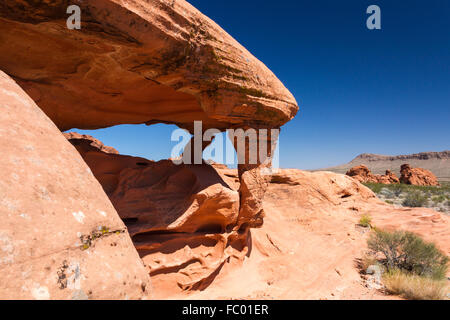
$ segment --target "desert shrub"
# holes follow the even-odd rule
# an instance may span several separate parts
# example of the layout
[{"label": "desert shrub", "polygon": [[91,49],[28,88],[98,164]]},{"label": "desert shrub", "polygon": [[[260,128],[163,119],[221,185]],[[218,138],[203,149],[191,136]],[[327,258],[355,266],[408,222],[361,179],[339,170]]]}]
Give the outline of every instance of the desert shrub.
[{"label": "desert shrub", "polygon": [[439,195],[437,196],[433,196],[432,199],[433,202],[438,203],[444,202],[446,200],[446,196],[444,195]]},{"label": "desert shrub", "polygon": [[363,183],[366,187],[370,188],[373,192],[377,194],[380,193],[381,189],[386,186],[384,184],[374,183]]},{"label": "desert shrub", "polygon": [[402,192],[403,192],[407,189],[406,188],[404,184],[394,184],[390,186],[390,189],[397,198]]},{"label": "desert shrub", "polygon": [[385,200],[386,203],[390,204],[394,204],[394,201],[390,200]]},{"label": "desert shrub", "polygon": [[378,261],[376,257],[371,254],[367,253],[369,254],[365,254],[358,262],[358,268],[359,268],[361,272],[366,272],[367,268],[370,266],[374,265],[378,265],[383,268],[384,268]]},{"label": "desert shrub", "polygon": [[385,257],[379,261],[389,270],[393,270],[398,269],[411,274],[437,279],[441,279],[445,278],[448,266],[448,257],[443,254],[433,243],[427,242],[414,233],[403,231],[396,231],[392,232],[377,229],[376,228],[367,241],[369,249],[375,254],[381,254]]},{"label": "desert shrub", "polygon": [[388,272],[383,275],[383,282],[388,292],[399,295],[407,299],[418,300],[442,300],[446,298],[446,280],[434,280],[429,278],[407,273],[397,269]]},{"label": "desert shrub", "polygon": [[390,190],[391,189],[386,188],[382,188],[380,192],[377,194],[383,196],[388,199],[392,199],[396,197],[395,193]]},{"label": "desert shrub", "polygon": [[428,197],[421,192],[419,191],[415,191],[408,193],[408,194],[402,203],[403,206],[414,207],[423,207],[427,205],[428,203]]},{"label": "desert shrub", "polygon": [[370,215],[365,214],[360,217],[358,224],[359,225],[363,227],[370,227],[372,219],[371,219]]}]

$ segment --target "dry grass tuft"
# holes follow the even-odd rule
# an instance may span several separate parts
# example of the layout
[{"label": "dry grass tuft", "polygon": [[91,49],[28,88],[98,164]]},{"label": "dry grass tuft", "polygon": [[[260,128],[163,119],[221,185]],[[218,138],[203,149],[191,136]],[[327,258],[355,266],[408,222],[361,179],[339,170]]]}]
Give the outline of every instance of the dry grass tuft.
[{"label": "dry grass tuft", "polygon": [[371,219],[370,215],[365,214],[361,216],[359,221],[358,224],[359,225],[363,227],[371,227],[372,217]]},{"label": "dry grass tuft", "polygon": [[362,272],[365,272],[369,266],[374,265],[380,265],[380,264],[376,258],[376,257],[373,256],[368,254],[365,254],[361,259],[359,262],[359,265],[358,265]]},{"label": "dry grass tuft", "polygon": [[445,280],[434,280],[430,278],[405,273],[399,270],[393,270],[383,275],[383,282],[388,292],[398,295],[406,299],[417,300],[445,300],[446,298],[447,284]]}]

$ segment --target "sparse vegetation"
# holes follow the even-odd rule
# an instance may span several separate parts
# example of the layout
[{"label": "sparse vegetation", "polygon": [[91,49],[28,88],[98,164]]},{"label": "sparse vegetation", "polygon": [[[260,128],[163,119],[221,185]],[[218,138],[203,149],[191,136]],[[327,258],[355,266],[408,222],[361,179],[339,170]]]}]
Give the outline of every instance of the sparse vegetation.
[{"label": "sparse vegetation", "polygon": [[378,183],[364,183],[364,185],[371,189],[374,193],[378,194],[386,185]]},{"label": "sparse vegetation", "polygon": [[368,239],[368,247],[375,255],[379,254],[385,256],[378,261],[386,267],[387,271],[400,270],[412,274],[439,280],[444,279],[448,268],[448,257],[443,254],[433,243],[427,242],[417,235],[413,233],[405,231],[396,231],[392,232],[376,229]]},{"label": "sparse vegetation", "polygon": [[393,184],[390,189],[396,197],[400,196],[402,192],[404,192],[407,188],[407,186],[403,184]]},{"label": "sparse vegetation", "polygon": [[390,204],[401,206],[416,207],[428,207],[444,213],[450,214],[450,183],[441,182],[441,186],[420,186],[401,184],[391,184],[365,183],[365,185],[371,189],[381,199]]},{"label": "sparse vegetation", "polygon": [[424,241],[421,237],[413,233],[405,231],[395,231],[391,232],[374,228],[374,232],[370,236],[367,242],[371,253],[367,255],[361,260],[361,267],[366,268],[370,265],[377,264],[383,267],[384,273],[382,277],[382,281],[387,291],[393,294],[399,295],[407,299],[422,300],[434,300],[445,299],[447,286],[446,274],[449,260],[433,243]]},{"label": "sparse vegetation", "polygon": [[406,299],[417,300],[442,300],[446,298],[446,289],[447,285],[445,280],[435,280],[428,278],[406,273],[400,270],[393,270],[383,275],[383,282],[388,292],[398,295]]},{"label": "sparse vegetation", "polygon": [[99,226],[97,229],[93,230],[90,234],[82,235],[80,236],[81,244],[80,249],[82,250],[86,250],[90,248],[94,243],[97,239],[108,236],[114,234],[119,234],[125,232],[125,230],[124,229],[114,230],[110,230],[108,227],[104,226]]},{"label": "sparse vegetation", "polygon": [[439,196],[434,196],[432,197],[432,201],[438,203],[444,202],[447,198],[445,195],[437,195]]},{"label": "sparse vegetation", "polygon": [[425,207],[428,203],[428,197],[420,192],[419,191],[415,191],[410,193],[409,193],[403,201],[402,204],[403,206],[412,207]]},{"label": "sparse vegetation", "polygon": [[361,216],[359,221],[358,224],[359,225],[363,227],[371,227],[372,217],[371,219],[370,215],[365,214]]},{"label": "sparse vegetation", "polygon": [[381,266],[375,256],[369,254],[365,254],[360,260],[358,264],[358,268],[360,268],[362,272],[365,272],[369,266],[375,265],[379,265]]}]

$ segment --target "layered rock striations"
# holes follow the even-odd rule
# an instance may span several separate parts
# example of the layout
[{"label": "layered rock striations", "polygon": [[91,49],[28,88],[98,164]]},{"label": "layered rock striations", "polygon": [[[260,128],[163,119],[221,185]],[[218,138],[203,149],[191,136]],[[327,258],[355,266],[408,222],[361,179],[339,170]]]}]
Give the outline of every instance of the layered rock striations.
[{"label": "layered rock striations", "polygon": [[63,131],[71,128],[92,129],[127,123],[174,123],[184,128],[192,129],[193,120],[202,120],[204,129],[213,127],[220,129],[247,125],[254,126],[279,127],[294,117],[298,109],[295,99],[269,69],[216,24],[185,1],[153,0],[149,1],[135,0],[124,1],[110,0],[74,1],[81,9],[81,30],[69,30],[66,25],[68,1],[53,0],[43,2],[4,0],[0,5],[0,68],[14,78],[54,122]]}]

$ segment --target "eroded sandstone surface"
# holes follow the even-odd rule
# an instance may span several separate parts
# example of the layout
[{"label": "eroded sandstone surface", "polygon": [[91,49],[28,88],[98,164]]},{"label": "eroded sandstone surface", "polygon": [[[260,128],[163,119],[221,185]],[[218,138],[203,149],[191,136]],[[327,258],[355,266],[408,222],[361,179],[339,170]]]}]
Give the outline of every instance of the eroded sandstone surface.
[{"label": "eroded sandstone surface", "polygon": [[323,299],[328,300],[351,299],[399,299],[370,286],[362,277],[358,268],[359,259],[364,256],[367,249],[366,242],[371,229],[358,226],[358,221],[362,215],[371,215],[373,226],[394,230],[406,230],[417,233],[429,241],[433,241],[445,254],[450,255],[450,219],[445,214],[426,208],[398,208],[381,201],[367,188],[349,176],[328,172],[309,172],[293,169],[281,169],[272,179],[264,198],[263,205],[266,215],[262,228],[251,229],[251,253],[238,268],[227,264],[211,285],[202,292],[187,292],[169,296],[179,298],[187,297],[197,299]]},{"label": "eroded sandstone surface", "polygon": [[[94,138],[86,135],[82,136],[73,132],[64,134],[77,149],[103,187],[120,216],[126,224],[135,246],[148,269],[155,291],[172,293],[180,290],[191,290],[202,289],[208,286],[226,262],[233,260],[240,261],[248,252],[248,229],[236,230],[239,213],[239,196],[236,169],[231,177],[217,171],[212,165],[205,163],[201,165],[175,165],[170,159],[156,162],[141,158],[105,152],[108,148]],[[96,143],[96,147],[91,146]]]},{"label": "eroded sandstone surface", "polygon": [[5,74],[0,72],[0,170],[2,177],[0,181],[0,299],[131,299],[150,298],[152,294],[149,276],[135,249],[124,224],[85,162],[52,122],[14,81]]},{"label": "eroded sandstone surface", "polygon": [[[153,0],[149,1],[135,0],[102,0],[80,1],[57,0],[43,1],[26,1],[4,0],[0,4],[0,68],[16,80],[62,131],[72,128],[92,129],[127,123],[173,123],[190,130],[194,120],[202,120],[205,129],[213,127],[220,129],[244,125],[278,127],[294,117],[298,109],[297,104],[293,96],[264,64],[257,59],[215,23],[185,1]],[[70,3],[81,7],[81,30],[68,30],[65,20],[70,16],[65,12]]]},{"label": "eroded sandstone surface", "polygon": [[[357,266],[366,249],[366,242],[370,229],[357,226],[361,215],[370,215],[375,226],[381,228],[410,230],[434,242],[446,253],[450,254],[450,231],[448,216],[426,208],[396,208],[378,199],[373,192],[349,176],[327,172],[309,172],[293,169],[282,169],[271,176],[263,202],[263,208],[266,214],[262,228],[248,229],[244,235],[227,228],[227,223],[234,224],[238,211],[236,206],[230,205],[239,198],[232,190],[239,190],[239,171],[216,163],[191,166],[177,166],[169,161],[155,162],[139,158],[109,154],[99,150],[79,151],[100,181],[107,181],[98,170],[119,161],[116,157],[127,159],[126,164],[116,174],[121,182],[108,194],[119,213],[128,225],[135,244],[151,275],[156,298],[233,299],[395,299],[370,286],[360,275]],[[175,212],[181,206],[185,207],[164,223],[165,212]],[[223,213],[215,227],[206,222],[214,220],[213,214]],[[166,174],[161,178],[163,170],[177,174]],[[196,202],[201,194],[204,202]],[[197,219],[203,212],[206,219]],[[195,172],[195,178],[187,178]]]},{"label": "eroded sandstone surface", "polygon": [[[185,1],[151,0],[108,0],[74,1],[81,9],[81,30],[69,30],[66,25],[68,0],[52,0],[43,2],[4,0],[0,4],[0,67],[19,84],[62,131],[73,128],[94,129],[120,124],[144,124],[166,123],[175,124],[193,133],[194,120],[202,121],[203,130],[214,128],[221,130],[236,128],[261,130],[279,127],[294,117],[298,110],[297,101],[269,69],[215,23]],[[267,177],[261,174],[261,169],[270,166],[270,159],[250,165],[246,163],[239,165],[239,213],[234,230],[245,229],[261,225],[263,216],[262,197],[267,187]],[[112,189],[118,181],[112,175],[107,177]],[[276,144],[264,139],[270,151]],[[250,152],[246,148],[243,152],[245,156]]]},{"label": "eroded sandstone surface", "polygon": [[[176,165],[167,160],[156,162],[147,159],[123,155],[90,136],[60,132],[71,128],[94,129],[120,124],[140,124],[171,123],[192,132],[194,120],[202,120],[203,129],[252,128],[257,129],[278,128],[294,117],[298,109],[295,99],[270,70],[212,21],[186,2],[159,0],[23,1],[3,0],[0,4],[0,67],[22,87],[24,92],[6,75],[0,74],[0,145],[3,156],[0,160],[0,185],[2,225],[0,229],[0,298],[66,299],[107,298],[292,298],[380,298],[384,295],[364,287],[354,262],[363,252],[368,230],[355,226],[361,214],[370,214],[376,226],[414,231],[435,242],[448,254],[450,239],[448,218],[430,209],[395,208],[379,201],[371,191],[350,177],[326,172],[309,173],[298,170],[282,170],[273,176],[260,174],[271,161],[239,165],[237,171],[218,164]],[[66,26],[68,4],[81,6],[82,30],[69,30]],[[269,138],[265,142],[270,153],[276,147]],[[392,173],[386,173],[386,179],[394,180]],[[247,147],[242,153],[247,159],[249,151]]]}]

